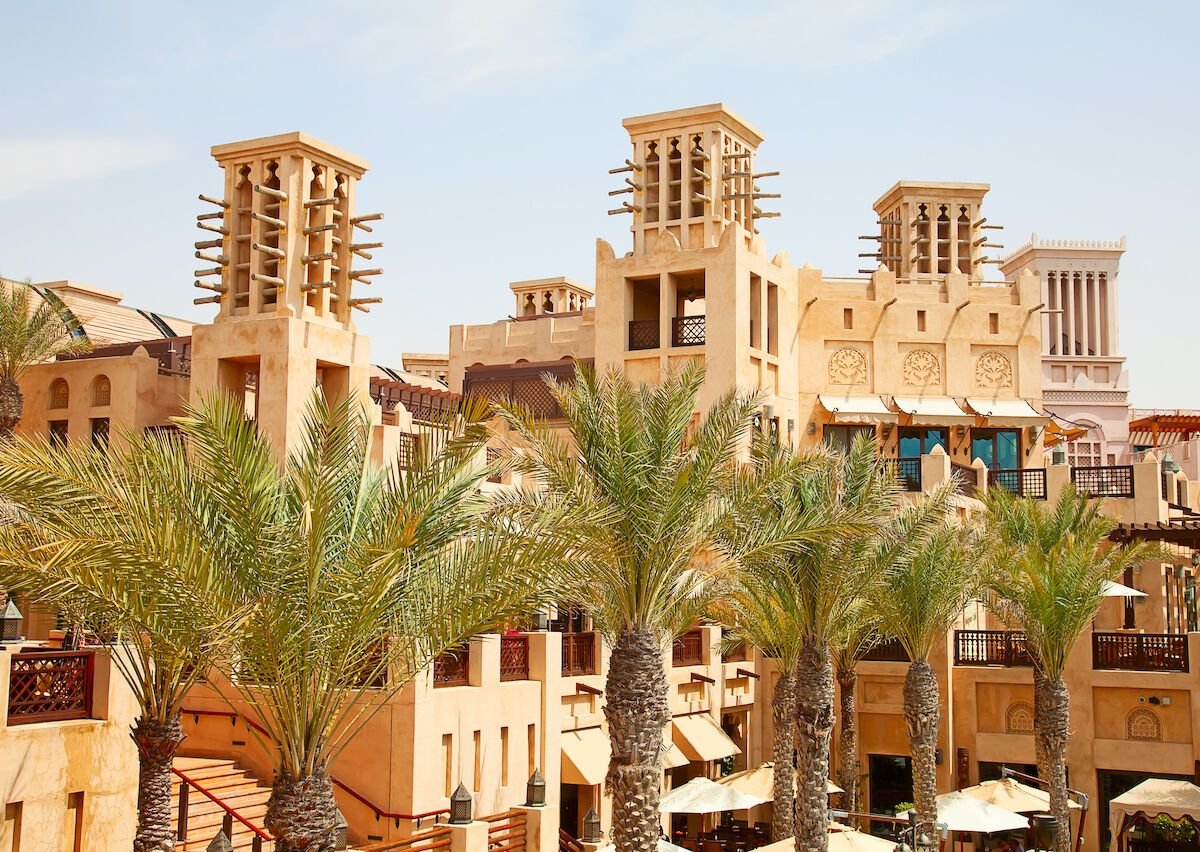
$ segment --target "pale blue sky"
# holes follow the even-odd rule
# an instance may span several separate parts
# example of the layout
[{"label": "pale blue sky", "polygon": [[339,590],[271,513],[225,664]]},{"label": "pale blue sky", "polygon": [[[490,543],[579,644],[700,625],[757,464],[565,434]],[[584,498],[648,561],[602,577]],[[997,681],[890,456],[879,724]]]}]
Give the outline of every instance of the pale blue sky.
[{"label": "pale blue sky", "polygon": [[1047,238],[1129,240],[1120,278],[1122,336],[1137,405],[1200,407],[1196,352],[1200,315],[1196,222],[1200,3],[1009,3],[855,0],[821,3],[573,3],[538,0],[447,2],[190,2],[30,3],[0,0],[5,32],[0,108],[0,275],[38,280],[73,278],[124,292],[131,304],[201,319],[212,311],[191,306],[195,195],[219,192],[220,176],[207,151],[215,143],[301,129],[367,158],[373,166],[359,188],[361,211],[383,210],[381,263],[387,272],[373,293],[386,300],[359,324],[372,337],[376,361],[396,364],[402,351],[446,351],[448,324],[490,322],[511,311],[507,281],[565,274],[592,283],[596,235],[627,249],[627,219],[607,216],[608,170],[629,154],[621,117],[722,100],[764,131],[758,166],[781,170],[782,218],[763,225],[769,248],[836,274],[855,274],[874,199],[897,179],[987,181],[994,187],[984,207],[1011,249],[1035,231]]}]

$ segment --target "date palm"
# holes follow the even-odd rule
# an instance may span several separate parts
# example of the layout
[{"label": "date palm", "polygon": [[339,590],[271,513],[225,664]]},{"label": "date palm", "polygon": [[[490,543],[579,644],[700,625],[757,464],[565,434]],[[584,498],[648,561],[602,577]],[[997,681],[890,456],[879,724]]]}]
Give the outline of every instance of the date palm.
[{"label": "date palm", "polygon": [[1071,838],[1066,779],[1065,752],[1070,733],[1070,697],[1063,675],[1071,649],[1096,616],[1103,599],[1106,583],[1117,579],[1128,566],[1167,556],[1158,547],[1145,542],[1111,546],[1107,538],[1116,524],[1102,513],[1102,503],[1067,486],[1052,507],[1029,498],[1018,498],[998,487],[986,492],[986,529],[992,560],[993,609],[1010,625],[1024,627],[1027,647],[1035,664],[1035,738],[1041,771],[1045,771],[1050,797],[1050,810],[1057,822],[1054,840],[1054,852],[1071,852]]},{"label": "date palm", "polygon": [[574,384],[549,385],[564,414],[569,437],[553,431],[520,405],[499,404],[500,415],[514,434],[510,454],[515,470],[532,477],[541,488],[514,495],[535,516],[543,500],[555,499],[581,507],[592,522],[562,533],[571,537],[574,559],[560,580],[559,596],[582,604],[612,647],[605,693],[605,714],[612,748],[607,783],[613,804],[613,834],[617,852],[653,852],[657,848],[664,728],[671,719],[663,652],[674,638],[693,625],[716,595],[733,559],[718,539],[738,451],[745,439],[756,400],[739,392],[723,395],[699,420],[693,414],[704,377],[703,368],[693,365],[668,375],[658,387],[636,386],[615,370],[601,376],[581,366]]},{"label": "date palm", "polygon": [[882,639],[878,626],[878,619],[865,600],[859,600],[854,609],[848,612],[842,632],[831,644],[831,653],[840,704],[838,738],[837,783],[844,791],[841,795],[841,808],[850,812],[859,812],[861,808],[858,749],[857,704],[856,699],[858,674],[857,666]]},{"label": "date palm", "polygon": [[37,296],[30,283],[0,281],[0,439],[10,436],[23,415],[24,400],[18,381],[28,368],[61,355],[79,354],[91,350],[91,345],[86,337],[72,335],[72,329],[50,302]]},{"label": "date palm", "polygon": [[940,694],[936,676],[929,659],[934,649],[961,616],[969,600],[979,592],[981,577],[969,531],[950,516],[948,503],[953,484],[926,495],[922,504],[905,509],[890,526],[889,533],[897,545],[887,571],[886,582],[875,589],[870,601],[884,633],[894,637],[905,650],[910,661],[904,684],[904,713],[913,763],[915,846],[930,850],[936,845],[936,753],[941,717]]}]

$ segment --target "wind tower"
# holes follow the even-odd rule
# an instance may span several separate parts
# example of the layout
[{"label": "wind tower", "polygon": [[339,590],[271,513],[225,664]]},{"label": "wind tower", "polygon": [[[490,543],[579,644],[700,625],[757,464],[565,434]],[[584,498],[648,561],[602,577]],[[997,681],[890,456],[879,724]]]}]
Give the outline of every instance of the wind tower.
[{"label": "wind tower", "polygon": [[381,242],[355,242],[356,231],[371,233],[371,223],[383,214],[355,215],[355,186],[369,166],[366,161],[300,132],[214,146],[211,153],[224,172],[224,191],[219,197],[199,196],[215,209],[197,216],[197,226],[210,237],[197,242],[195,255],[205,266],[196,270],[195,286],[215,293],[194,302],[220,305],[213,323],[194,328],[191,391],[193,401],[218,389],[246,398],[248,413],[270,437],[281,456],[289,452],[298,436],[302,411],[315,384],[321,386],[332,403],[356,394],[368,402],[369,340],[356,331],[351,312],[382,300],[377,297],[355,297],[354,286],[370,284],[381,268],[352,269],[355,257],[369,261]]}]

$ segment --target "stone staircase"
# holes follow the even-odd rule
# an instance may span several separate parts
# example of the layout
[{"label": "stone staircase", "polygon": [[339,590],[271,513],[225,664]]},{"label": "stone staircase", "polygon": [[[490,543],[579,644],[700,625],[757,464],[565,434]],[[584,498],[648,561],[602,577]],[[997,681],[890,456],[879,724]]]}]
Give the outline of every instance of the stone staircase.
[{"label": "stone staircase", "polygon": [[[240,767],[233,759],[193,757],[175,757],[174,767],[202,786],[254,825],[262,829],[270,787]],[[176,846],[176,852],[204,852],[222,825],[225,811],[207,797],[192,787],[188,795],[187,839]],[[254,834],[245,826],[234,819],[232,843],[235,850],[250,852],[253,848]],[[173,776],[172,810],[173,820],[177,820],[180,778]],[[272,852],[274,844],[263,840],[262,852]]]}]

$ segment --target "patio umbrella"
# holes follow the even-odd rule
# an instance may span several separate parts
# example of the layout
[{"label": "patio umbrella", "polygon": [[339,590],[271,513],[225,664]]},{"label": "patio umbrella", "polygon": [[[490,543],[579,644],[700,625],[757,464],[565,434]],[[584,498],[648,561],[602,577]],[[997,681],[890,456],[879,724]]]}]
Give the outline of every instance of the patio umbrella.
[{"label": "patio umbrella", "polygon": [[1147,593],[1125,585],[1111,581],[1106,581],[1102,592],[1102,596],[1109,597],[1146,597]]},{"label": "patio umbrella", "polygon": [[[774,796],[774,770],[772,762],[767,762],[755,768],[741,771],[718,779],[717,783],[759,797],[763,797],[765,801],[772,801]],[[826,794],[841,793],[845,791],[832,782],[826,781]]]},{"label": "patio umbrella", "polygon": [[[998,780],[986,781],[972,787],[965,788],[957,792],[1016,813],[1040,813],[1049,811],[1049,793],[1011,778],[1003,778]],[[1068,807],[1078,809],[1081,805],[1071,800]]]},{"label": "patio umbrella", "polygon": [[[829,823],[828,852],[893,852],[896,846],[895,842],[855,830],[839,823]],[[754,852],[791,852],[794,848],[794,838],[788,838],[762,847]]]},{"label": "patio umbrella", "polygon": [[[1006,809],[958,791],[937,796],[937,822],[946,826],[948,830],[958,832],[975,832],[990,833],[1028,828],[1029,822],[1027,818]],[[907,817],[912,811],[907,811],[897,816]]]},{"label": "patio umbrella", "polygon": [[[658,841],[658,848],[657,852],[691,852],[685,848],[678,846],[660,838]],[[610,843],[599,848],[596,852],[615,852],[615,844]]]},{"label": "patio umbrella", "polygon": [[672,789],[661,797],[659,811],[665,813],[684,813],[703,814],[737,810],[745,810],[770,801],[770,799],[744,792],[727,786],[723,786],[712,780],[704,777],[697,777],[678,788]]}]

